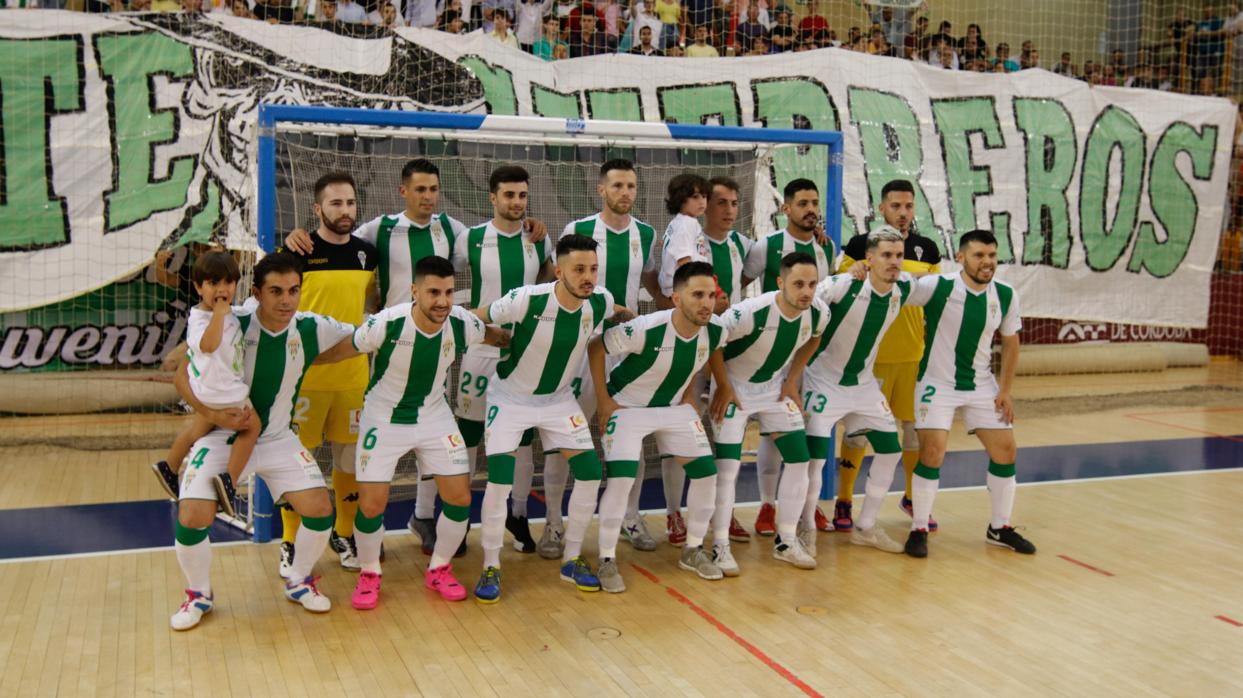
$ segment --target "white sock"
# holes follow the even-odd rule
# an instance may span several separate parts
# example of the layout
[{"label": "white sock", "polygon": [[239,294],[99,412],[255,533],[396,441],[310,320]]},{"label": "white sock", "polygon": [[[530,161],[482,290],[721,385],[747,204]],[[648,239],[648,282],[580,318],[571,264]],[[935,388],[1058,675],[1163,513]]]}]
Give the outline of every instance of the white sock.
[{"label": "white sock", "polygon": [[616,548],[626,507],[626,497],[636,484],[635,478],[625,477],[609,477],[604,491],[599,500],[599,558],[616,558]]},{"label": "white sock", "polygon": [[358,558],[362,571],[382,574],[380,559],[380,551],[384,536],[385,530],[383,525],[372,533],[367,533],[355,528],[354,535]]},{"label": "white sock", "polygon": [[[704,478],[691,479],[687,499],[687,526],[686,545],[692,547],[701,546],[706,533],[714,511],[717,488],[717,475],[712,475]],[[728,530],[728,521],[725,528]]]},{"label": "white sock", "polygon": [[420,477],[417,484],[417,490],[414,517],[421,519],[431,519],[435,515],[434,510],[435,500],[438,494],[437,486],[434,478],[430,477],[425,479]]},{"label": "white sock", "polygon": [[760,494],[762,503],[769,504],[775,504],[778,496],[778,483],[781,473],[781,456],[772,438],[768,436],[763,436],[758,449],[756,463]]},{"label": "white sock", "polygon": [[300,582],[311,574],[312,569],[328,544],[332,527],[321,531],[315,531],[304,525],[300,525],[295,536],[294,548],[295,548],[293,564],[291,566],[291,581]]},{"label": "white sock", "polygon": [[808,462],[798,462],[784,464],[778,491],[778,502],[776,518],[778,533],[786,542],[796,539],[798,521],[802,516],[808,494]]},{"label": "white sock", "polygon": [[511,494],[510,513],[516,517],[527,517],[527,506],[531,491],[534,472],[533,454],[530,446],[519,448],[515,454],[514,484]]},{"label": "white sock", "polygon": [[912,505],[913,513],[911,530],[928,530],[930,517],[939,484],[939,479],[927,479],[916,473],[912,479]]},{"label": "white sock", "polygon": [[445,516],[443,512],[438,517],[436,528],[436,541],[429,565],[429,569],[435,569],[450,563],[466,534],[469,527],[469,520],[461,521],[456,521]]},{"label": "white sock", "polygon": [[1015,476],[1005,477],[999,477],[989,473],[986,480],[992,507],[991,521],[990,525],[995,529],[1010,525],[1010,520],[1015,496],[1017,480]]},{"label": "white sock", "polygon": [[877,516],[892,483],[895,469],[901,459],[901,452],[884,454],[874,454],[873,458],[869,467],[869,471],[865,486],[865,499],[859,521],[859,528],[867,530],[872,528],[876,523]]},{"label": "white sock", "polygon": [[667,507],[667,513],[671,515],[680,512],[682,496],[686,481],[686,476],[684,467],[678,463],[673,456],[665,456],[661,460],[663,488]]},{"label": "white sock", "polygon": [[639,502],[645,477],[646,463],[646,459],[641,457],[638,463],[638,468],[634,480],[633,485],[629,490],[627,504],[625,511],[625,520],[633,520],[639,518]]},{"label": "white sock", "polygon": [[570,560],[581,555],[582,545],[586,529],[595,513],[599,496],[600,480],[576,480],[570,498],[568,508],[568,521],[565,527],[565,547],[563,560]]},{"label": "white sock", "polygon": [[716,483],[715,509],[712,519],[712,527],[714,534],[714,541],[721,544],[728,543],[728,534],[732,512],[736,496],[736,482],[740,468],[740,461],[736,459],[716,459],[717,474]]},{"label": "white sock", "polygon": [[825,459],[811,459],[808,468],[808,486],[806,499],[802,514],[802,522],[805,527],[815,529],[815,511],[819,501]]},{"label": "white sock", "polygon": [[557,451],[556,453],[546,453],[544,463],[544,483],[547,523],[556,526],[563,526],[562,508],[569,470],[568,461]]},{"label": "white sock", "polygon": [[205,538],[197,544],[188,546],[179,542],[175,544],[176,554],[178,561],[187,581],[187,587],[206,596],[211,596],[210,571],[212,556],[209,539]]},{"label": "white sock", "polygon": [[483,549],[483,564],[485,568],[500,566],[500,550],[503,544],[506,509],[506,501],[513,486],[489,482],[486,486],[482,506],[481,544]]}]

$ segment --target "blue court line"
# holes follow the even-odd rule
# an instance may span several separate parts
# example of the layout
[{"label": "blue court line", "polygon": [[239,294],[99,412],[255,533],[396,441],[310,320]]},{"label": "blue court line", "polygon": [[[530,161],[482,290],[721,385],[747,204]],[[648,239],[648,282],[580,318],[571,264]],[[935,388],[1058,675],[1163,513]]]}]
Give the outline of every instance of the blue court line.
[{"label": "blue court line", "polygon": [[[175,504],[162,500],[0,510],[0,560],[172,547]],[[1017,462],[1020,483],[1226,469],[1243,466],[1243,440],[1237,436],[1020,448]],[[942,489],[984,485],[988,460],[984,451],[948,452],[940,480]],[[661,480],[652,473],[644,483],[639,506],[646,510],[663,509],[664,499]],[[387,529],[403,529],[415,505],[410,501],[390,503],[384,519]],[[738,482],[738,502],[759,500],[754,466],[745,465]],[[209,533],[213,542],[245,540],[244,533],[217,520]],[[532,497],[527,508],[531,519],[545,516],[544,504]],[[471,521],[478,524],[482,492],[474,492]],[[274,519],[274,535],[279,535],[279,516]],[[861,492],[865,479],[860,476],[855,485]],[[895,478],[895,489],[903,487],[901,476]]]}]

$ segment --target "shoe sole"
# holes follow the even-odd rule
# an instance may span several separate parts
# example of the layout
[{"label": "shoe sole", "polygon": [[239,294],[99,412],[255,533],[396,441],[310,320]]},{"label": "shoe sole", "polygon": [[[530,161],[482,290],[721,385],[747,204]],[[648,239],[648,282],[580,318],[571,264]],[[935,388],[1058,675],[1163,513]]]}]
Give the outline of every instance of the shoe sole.
[{"label": "shoe sole", "polygon": [[723,578],[725,574],[723,570],[719,576],[706,575],[697,568],[686,564],[679,560],[678,564],[681,569],[696,573],[700,578],[711,581],[717,581]]},{"label": "shoe sole", "polygon": [[561,558],[563,551],[547,550],[537,550],[537,552],[540,557],[547,560],[557,560]]},{"label": "shoe sole", "polygon": [[156,464],[152,464],[151,467],[161,487],[172,501],[177,501],[178,495],[169,486],[160,470]]},{"label": "shoe sole", "polygon": [[568,583],[574,584],[579,591],[588,592],[597,592],[601,590],[601,587],[597,586],[592,587],[590,586],[584,586],[577,583],[572,577],[567,577],[561,574],[560,579]]},{"label": "shoe sole", "polygon": [[364,604],[360,605],[359,603],[352,601],[351,602],[352,607],[356,610],[373,610],[377,607],[378,603],[378,599],[375,603],[368,605]]},{"label": "shoe sole", "polygon": [[600,589],[603,592],[616,594],[617,593],[623,593],[627,590],[623,583],[619,588],[611,588],[605,587],[602,582]]},{"label": "shoe sole", "polygon": [[672,546],[676,548],[682,548],[685,544],[685,538],[680,540],[676,540],[671,538],[667,542]]},{"label": "shoe sole", "polygon": [[491,599],[487,599],[480,597],[476,594],[475,599],[478,604],[485,605],[493,605],[499,602],[500,598],[499,596],[495,598]]},{"label": "shoe sole", "polygon": [[773,555],[773,558],[779,561],[784,562],[798,569],[807,570],[812,570],[816,569],[816,564],[814,558],[811,562],[810,566],[803,564],[797,562],[777,555]]},{"label": "shoe sole", "polygon": [[998,547],[1013,551],[1019,554],[1035,554],[1036,550],[1029,551],[1022,551],[1010,545],[1000,541],[996,541],[987,537],[985,543]]},{"label": "shoe sole", "polygon": [[926,550],[921,552],[908,550],[904,550],[904,553],[908,556],[919,559],[927,558],[928,554]]},{"label": "shoe sole", "polygon": [[846,533],[852,532],[854,529],[853,523],[845,525],[840,525],[835,523],[834,526],[833,532],[837,532]]},{"label": "shoe sole", "polygon": [[296,599],[286,596],[287,600],[294,603],[301,605],[303,609],[313,613],[326,613],[330,611],[331,607],[323,609],[313,609],[301,604],[301,602]]},{"label": "shoe sole", "polygon": [[871,542],[863,541],[857,541],[852,538],[850,543],[864,547],[871,547],[880,551],[895,554],[905,553],[904,546],[894,550],[884,548]]},{"label": "shoe sole", "polygon": [[465,600],[466,595],[464,588],[461,596],[457,597],[451,597],[447,595],[439,589],[437,588],[425,585],[427,589],[439,595],[444,600],[448,602],[459,602]]},{"label": "shoe sole", "polygon": [[751,537],[749,534],[745,535],[739,534],[730,534],[728,537],[731,542],[746,543],[751,542]]},{"label": "shoe sole", "polygon": [[774,529],[770,531],[759,530],[757,527],[756,534],[760,536],[769,537],[775,536],[776,530]]}]

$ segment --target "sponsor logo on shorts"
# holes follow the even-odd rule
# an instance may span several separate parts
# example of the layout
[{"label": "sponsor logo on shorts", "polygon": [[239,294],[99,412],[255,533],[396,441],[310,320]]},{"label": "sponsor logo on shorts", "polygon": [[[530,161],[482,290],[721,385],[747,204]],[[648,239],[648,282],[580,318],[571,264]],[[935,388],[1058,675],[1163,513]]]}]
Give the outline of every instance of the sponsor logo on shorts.
[{"label": "sponsor logo on shorts", "polygon": [[569,422],[572,430],[578,430],[586,426],[586,418],[580,415],[571,415],[569,418]]},{"label": "sponsor logo on shorts", "polygon": [[449,434],[447,437],[447,441],[450,447],[451,448],[456,449],[464,446],[464,439],[458,434]]}]

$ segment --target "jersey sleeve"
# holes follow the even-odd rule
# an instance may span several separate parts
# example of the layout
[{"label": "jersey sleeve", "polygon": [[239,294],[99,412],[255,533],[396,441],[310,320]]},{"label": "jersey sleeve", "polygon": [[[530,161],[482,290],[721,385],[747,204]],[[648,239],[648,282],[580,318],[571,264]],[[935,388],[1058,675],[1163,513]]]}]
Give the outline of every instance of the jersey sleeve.
[{"label": "jersey sleeve", "polygon": [[929,274],[913,280],[911,285],[910,294],[905,304],[912,306],[925,306],[932,298],[942,276]]},{"label": "jersey sleeve", "polygon": [[818,298],[813,298],[813,306],[819,310],[818,319],[812,327],[812,337],[818,337],[822,336],[828,326],[831,312],[829,306]]},{"label": "jersey sleeve", "polygon": [[554,251],[551,240],[549,236],[546,236],[536,244],[543,248],[543,259],[546,261],[552,260],[555,264]]},{"label": "jersey sleeve", "polygon": [[826,278],[823,282],[817,285],[815,299],[824,304],[826,308],[844,298],[854,280],[851,274],[837,274]]},{"label": "jersey sleeve", "polygon": [[474,313],[458,305],[453,305],[450,313],[462,321],[465,347],[460,347],[458,351],[464,351],[466,347],[483,343],[486,337],[486,326]]},{"label": "jersey sleeve", "polygon": [[643,347],[649,316],[643,315],[624,323],[613,327],[605,331],[603,335],[603,342],[606,353],[616,356],[641,352]]},{"label": "jersey sleeve", "polygon": [[750,279],[759,279],[763,277],[767,262],[767,237],[756,240],[748,252],[745,259],[742,272],[744,276]]},{"label": "jersey sleeve", "polygon": [[453,248],[451,255],[451,261],[456,272],[460,273],[465,271],[468,266],[469,257],[468,253],[469,249],[469,229],[463,231],[455,237]]},{"label": "jersey sleeve", "polygon": [[375,246],[378,239],[378,231],[381,223],[384,217],[380,216],[375,218],[359,227],[354,231],[353,235]]},{"label": "jersey sleeve", "polygon": [[[216,353],[204,351],[201,347],[201,340],[212,318],[213,312],[192,312],[187,321],[187,329],[186,342],[188,347],[198,354],[208,356]],[[223,321],[220,343],[216,351],[233,345],[241,331],[241,326],[234,313],[230,312]]]},{"label": "jersey sleeve", "polygon": [[331,348],[352,334],[355,329],[352,325],[341,322],[325,315],[311,314],[315,319],[317,336],[319,343],[319,351],[323,352]]},{"label": "jersey sleeve", "polygon": [[450,260],[456,263],[457,251],[457,241],[465,237],[469,228],[464,224],[451,216],[444,214],[449,223],[450,230],[445,232],[451,236],[453,243],[450,249]]},{"label": "jersey sleeve", "polygon": [[726,333],[723,343],[728,343],[751,333],[754,327],[754,315],[752,302],[744,302],[728,308],[724,314],[720,317]]},{"label": "jersey sleeve", "polygon": [[371,353],[377,351],[383,343],[385,337],[387,321],[390,316],[389,309],[385,309],[371,316],[353,332],[352,342],[355,349],[362,353]]},{"label": "jersey sleeve", "polygon": [[1011,288],[1011,300],[1006,313],[1003,317],[999,329],[999,333],[1006,337],[1016,335],[1022,328],[1018,293]]},{"label": "jersey sleeve", "polygon": [[520,287],[512,290],[489,305],[489,318],[493,324],[506,324],[520,322],[525,315],[529,302],[529,287]]}]

